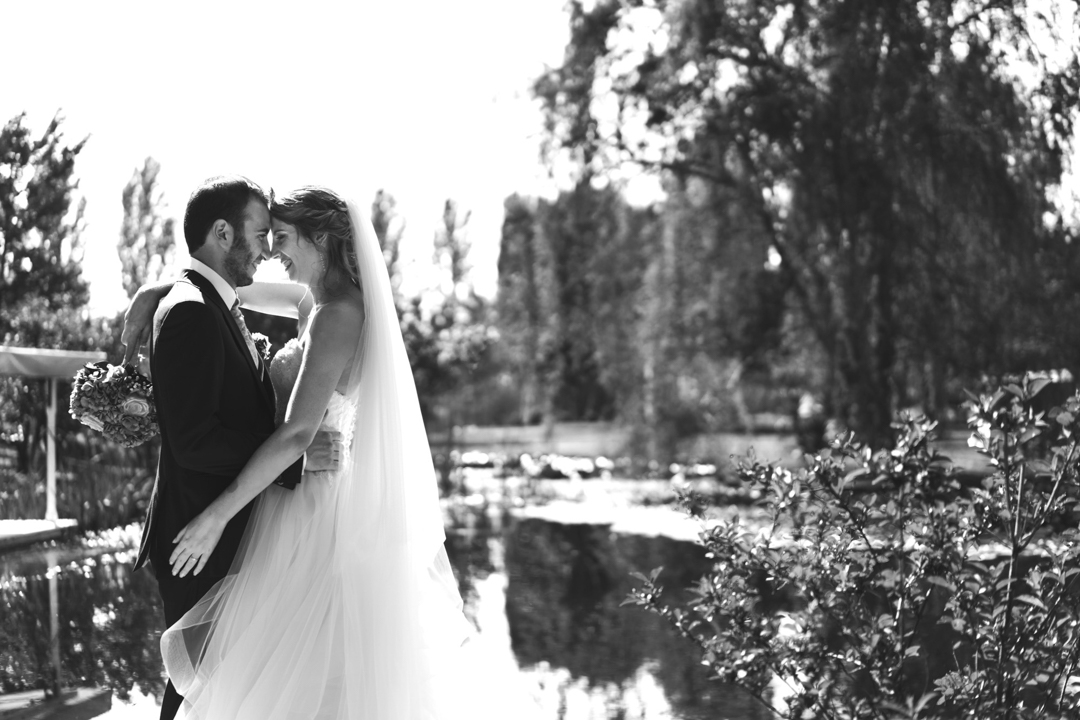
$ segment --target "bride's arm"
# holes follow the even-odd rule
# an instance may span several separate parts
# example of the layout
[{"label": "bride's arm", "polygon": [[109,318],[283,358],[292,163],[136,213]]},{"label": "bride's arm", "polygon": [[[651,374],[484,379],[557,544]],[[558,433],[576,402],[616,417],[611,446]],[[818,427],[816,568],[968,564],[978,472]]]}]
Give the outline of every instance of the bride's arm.
[{"label": "bride's arm", "polygon": [[153,317],[160,302],[172,287],[173,281],[169,280],[151,284],[145,284],[137,290],[125,312],[121,341],[125,348],[124,364],[131,363],[140,349],[148,343],[153,325]]},{"label": "bride's arm", "polygon": [[[295,283],[255,282],[248,286],[236,289],[242,306],[259,312],[297,319],[301,315],[306,316],[312,310],[313,300],[305,287]],[[140,286],[130,302],[125,314],[121,340],[125,347],[124,363],[130,363],[135,357],[140,348],[148,342],[152,328],[154,315],[161,300],[172,287],[173,280]]]},{"label": "bride's arm", "polygon": [[242,307],[264,313],[296,319],[302,314],[309,313],[314,302],[305,286],[290,282],[282,283],[254,282],[246,287],[237,287],[237,293]]},{"label": "bride's arm", "polygon": [[198,575],[218,541],[226,523],[251,501],[300,456],[311,442],[323,418],[331,397],[356,350],[363,319],[362,308],[346,303],[334,303],[321,308],[312,318],[299,376],[293,390],[284,423],[259,447],[239,475],[212,504],[183,529],[173,541],[177,544],[170,558],[173,574],[182,577],[193,571]]}]

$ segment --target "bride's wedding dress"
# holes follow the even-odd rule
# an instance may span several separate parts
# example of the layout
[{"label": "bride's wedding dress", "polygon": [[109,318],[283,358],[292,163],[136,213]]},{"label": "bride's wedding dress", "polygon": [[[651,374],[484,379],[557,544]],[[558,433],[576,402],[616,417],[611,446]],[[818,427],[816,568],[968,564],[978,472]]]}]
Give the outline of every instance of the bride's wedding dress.
[{"label": "bride's wedding dress", "polygon": [[[346,453],[339,472],[308,473],[292,492],[272,484],[258,498],[232,572],[161,639],[167,671],[185,700],[182,717],[216,720],[444,718],[454,716],[454,654],[471,630],[461,611],[461,603],[443,547],[428,544],[428,567],[416,571],[415,550],[395,548],[385,537],[345,523],[378,523],[378,517],[341,511],[356,503],[354,484],[364,482],[349,454],[354,433],[380,433],[355,422],[363,393],[333,393],[322,426],[342,433]],[[282,413],[299,371],[303,342],[293,340],[276,355],[270,368]],[[361,451],[376,452],[377,443],[358,442]]]}]

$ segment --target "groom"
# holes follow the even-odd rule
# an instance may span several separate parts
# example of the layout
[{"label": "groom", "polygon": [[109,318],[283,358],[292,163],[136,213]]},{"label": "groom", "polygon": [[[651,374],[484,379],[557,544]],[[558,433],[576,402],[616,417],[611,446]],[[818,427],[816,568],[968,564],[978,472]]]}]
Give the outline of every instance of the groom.
[{"label": "groom", "polygon": [[[210,178],[192,193],[184,215],[184,233],[192,263],[161,301],[155,314],[150,342],[150,365],[162,441],[156,478],[135,570],[149,562],[157,579],[167,626],[176,623],[213,585],[228,574],[251,511],[251,504],[229,522],[202,572],[178,578],[171,573],[169,558],[175,536],[234,480],[254,452],[275,431],[275,395],[267,370],[254,346],[237,304],[236,287],[249,285],[259,263],[269,256],[270,217],[266,195],[257,185],[240,176]],[[160,719],[172,720],[183,700],[169,681],[162,703]],[[274,481],[290,490],[300,481],[303,457]],[[308,452],[308,469],[334,469],[329,453]],[[311,449],[324,448],[327,440],[318,436]]]}]

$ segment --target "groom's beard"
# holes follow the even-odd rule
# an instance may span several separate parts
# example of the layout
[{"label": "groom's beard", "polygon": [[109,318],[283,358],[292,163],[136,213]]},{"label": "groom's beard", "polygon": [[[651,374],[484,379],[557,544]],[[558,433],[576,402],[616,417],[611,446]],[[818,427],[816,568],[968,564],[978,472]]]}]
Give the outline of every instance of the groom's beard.
[{"label": "groom's beard", "polygon": [[246,238],[239,238],[225,255],[224,267],[236,287],[244,287],[253,283],[252,263],[256,255],[251,250]]}]

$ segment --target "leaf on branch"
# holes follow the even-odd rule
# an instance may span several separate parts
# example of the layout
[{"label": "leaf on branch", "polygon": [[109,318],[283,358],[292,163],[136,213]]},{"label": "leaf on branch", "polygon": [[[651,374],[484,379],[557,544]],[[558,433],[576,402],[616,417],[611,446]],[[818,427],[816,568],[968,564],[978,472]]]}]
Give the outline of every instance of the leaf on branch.
[{"label": "leaf on branch", "polygon": [[853,480],[869,473],[865,468],[858,468],[846,474],[839,483],[838,489],[842,490]]},{"label": "leaf on branch", "polygon": [[957,588],[955,584],[939,576],[927,576],[926,578],[927,582],[941,587],[947,590],[951,593],[955,593]]},{"label": "leaf on branch", "polygon": [[1049,378],[1037,378],[1030,383],[1028,397],[1032,398],[1044,389],[1048,385],[1052,382]]},{"label": "leaf on branch", "polygon": [[1042,429],[1034,427],[1029,427],[1019,436],[1018,441],[1021,443],[1025,443],[1042,434]]},{"label": "leaf on branch", "polygon": [[1019,602],[1023,602],[1043,610],[1047,610],[1047,608],[1043,601],[1036,597],[1031,595],[1022,595],[1015,598]]}]

